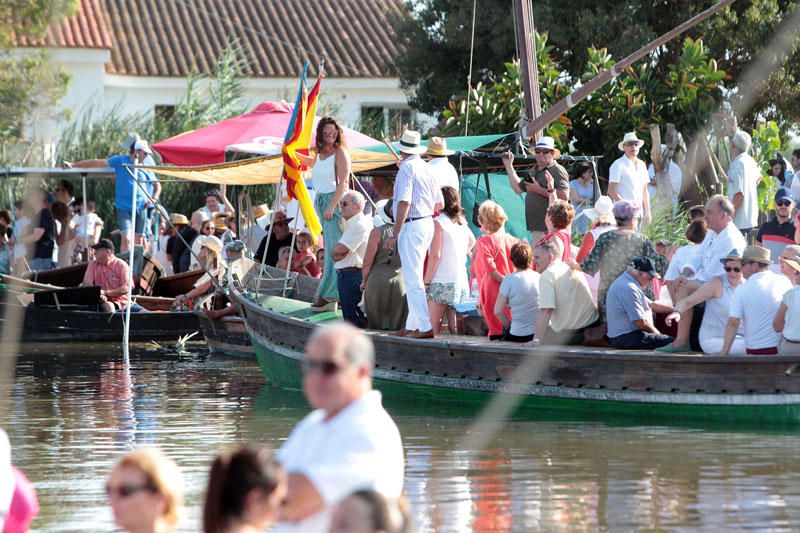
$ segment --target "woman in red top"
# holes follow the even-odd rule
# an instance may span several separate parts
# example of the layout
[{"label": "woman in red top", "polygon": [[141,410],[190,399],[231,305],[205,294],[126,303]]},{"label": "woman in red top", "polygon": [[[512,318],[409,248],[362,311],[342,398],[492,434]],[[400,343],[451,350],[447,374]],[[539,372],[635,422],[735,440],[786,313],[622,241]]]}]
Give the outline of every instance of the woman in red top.
[{"label": "woman in red top", "polygon": [[566,201],[558,199],[553,201],[546,211],[545,221],[549,231],[534,244],[537,245],[554,238],[560,241],[563,249],[562,257],[562,261],[567,262],[567,260],[572,258],[570,226],[575,214],[574,207]]},{"label": "woman in red top", "polygon": [[510,259],[510,249],[518,240],[506,234],[504,227],[507,217],[502,207],[491,200],[487,200],[480,205],[478,218],[483,235],[478,239],[472,252],[471,265],[474,277],[477,281],[479,290],[478,308],[488,324],[490,340],[499,340],[503,338],[503,326],[493,312],[502,279],[515,270]]}]

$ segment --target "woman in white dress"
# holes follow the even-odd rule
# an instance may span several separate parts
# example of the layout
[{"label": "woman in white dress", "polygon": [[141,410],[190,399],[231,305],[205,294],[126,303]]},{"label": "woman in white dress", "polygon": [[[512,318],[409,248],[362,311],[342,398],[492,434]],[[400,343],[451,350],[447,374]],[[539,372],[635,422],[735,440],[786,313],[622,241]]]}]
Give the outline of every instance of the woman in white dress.
[{"label": "woman in white dress", "polygon": [[[694,306],[706,301],[705,310],[701,324],[699,335],[700,346],[705,354],[714,354],[721,351],[725,336],[725,331],[729,316],[730,308],[736,288],[744,282],[742,271],[741,257],[736,250],[732,250],[729,255],[720,261],[724,264],[725,272],[723,276],[713,278],[704,284],[694,293],[675,304],[673,312],[665,318],[669,326],[673,320],[680,320],[681,313]],[[746,351],[743,334],[743,323],[740,327],[730,351],[730,355],[744,355]]]}]

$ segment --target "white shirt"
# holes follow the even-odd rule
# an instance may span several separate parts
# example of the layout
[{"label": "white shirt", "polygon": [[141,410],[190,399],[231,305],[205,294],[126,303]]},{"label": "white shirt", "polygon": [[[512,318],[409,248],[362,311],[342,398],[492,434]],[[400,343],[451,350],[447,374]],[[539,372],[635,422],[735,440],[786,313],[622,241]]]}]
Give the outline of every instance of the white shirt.
[{"label": "white shirt", "polygon": [[761,173],[755,160],[748,153],[741,153],[731,162],[728,172],[727,196],[732,202],[736,193],[742,193],[743,197],[742,203],[736,211],[734,217],[734,223],[738,229],[747,229],[757,227],[759,210],[758,208],[757,183]]},{"label": "white shirt", "polygon": [[800,286],[791,289],[784,294],[782,301],[787,307],[787,311],[785,317],[785,323],[783,333],[783,337],[793,342],[800,342]]},{"label": "white shirt", "polygon": [[333,509],[339,502],[353,492],[363,489],[375,490],[391,500],[401,496],[404,480],[404,458],[400,433],[394,422],[382,406],[380,392],[372,390],[366,393],[329,420],[324,420],[325,412],[319,409],[312,412],[299,423],[277,453],[277,459],[289,473],[296,473],[305,475],[322,497],[325,507],[320,511],[297,523],[280,523],[271,531],[280,532],[327,533]]},{"label": "white shirt", "polygon": [[459,181],[458,174],[455,168],[446,157],[433,157],[428,162],[429,169],[436,178],[440,188],[447,186],[454,188],[457,191],[459,191]]},{"label": "white shirt", "polygon": [[[679,196],[682,185],[683,174],[681,169],[681,167],[671,160],[668,169],[668,174],[673,197],[673,202],[676,206],[679,201]],[[648,175],[651,181],[648,187],[649,194],[651,203],[657,195],[657,186],[655,180],[655,169],[653,164],[648,165]]]},{"label": "white shirt", "polygon": [[529,269],[524,271],[514,272],[504,277],[499,288],[499,293],[507,298],[507,305],[511,313],[511,318],[510,334],[517,336],[528,336],[534,333],[538,316],[539,304],[539,285],[540,273]]},{"label": "white shirt", "polygon": [[738,286],[734,294],[729,317],[742,319],[744,326],[745,348],[752,349],[761,349],[779,346],[781,334],[773,330],[773,322],[784,294],[792,289],[792,284],[787,277],[768,270],[751,275],[742,285]]},{"label": "white shirt", "polygon": [[[213,214],[210,209],[206,206],[204,206],[197,210],[203,212],[207,218],[206,219],[206,220],[210,220],[213,218]],[[223,202],[220,202],[216,212],[221,213],[225,211],[225,206]]]},{"label": "white shirt", "polygon": [[800,198],[800,170],[793,175],[791,185],[791,191],[795,199]]},{"label": "white shirt", "polygon": [[91,237],[95,235],[96,227],[105,225],[102,220],[96,213],[89,213],[85,215],[77,215],[73,217],[73,223],[76,231],[76,235],[79,239],[83,239],[87,235]]},{"label": "white shirt", "polygon": [[609,171],[609,183],[618,183],[617,192],[622,199],[628,200],[643,205],[643,199],[645,187],[650,181],[645,163],[637,158],[631,161],[625,154],[612,164]]},{"label": "white shirt", "polygon": [[372,219],[362,213],[355,215],[348,220],[342,218],[343,224],[343,233],[338,243],[347,247],[351,251],[343,259],[334,263],[334,269],[341,269],[351,267],[362,267],[370,231],[373,229]]},{"label": "white shirt", "polygon": [[441,259],[431,280],[432,283],[460,283],[462,287],[467,287],[467,274],[466,265],[470,252],[470,242],[474,242],[474,238],[466,222],[462,224],[455,224],[445,213],[436,218],[442,229]]},{"label": "white shirt", "polygon": [[701,250],[701,245],[692,243],[679,247],[674,253],[672,259],[669,264],[668,268],[663,278],[666,281],[674,281],[681,275],[681,271],[683,266],[694,261]]},{"label": "white shirt", "polygon": [[430,171],[428,164],[417,155],[412,155],[404,160],[400,166],[396,177],[393,195],[393,208],[395,216],[400,202],[408,202],[410,205],[407,217],[411,219],[432,216],[434,212],[436,203],[443,203],[442,193],[437,180]]},{"label": "white shirt", "polygon": [[336,188],[335,161],[336,157],[335,152],[324,159],[318,155],[314,166],[311,171],[311,176],[313,187],[317,194],[325,194],[335,192]]},{"label": "white shirt", "polygon": [[746,246],[746,241],[732,221],[718,234],[710,229],[700,246],[700,251],[687,260],[686,264],[681,266],[681,271],[687,267],[693,270],[692,278],[702,282],[706,282],[715,277],[724,275],[724,267],[720,260],[728,255],[732,249],[736,249],[741,256]]}]

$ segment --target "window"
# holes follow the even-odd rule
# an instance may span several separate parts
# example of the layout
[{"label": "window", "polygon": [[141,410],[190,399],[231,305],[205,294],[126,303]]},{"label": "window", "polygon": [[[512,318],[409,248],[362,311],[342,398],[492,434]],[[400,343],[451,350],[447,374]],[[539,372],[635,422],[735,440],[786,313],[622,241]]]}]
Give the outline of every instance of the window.
[{"label": "window", "polygon": [[372,106],[362,106],[359,130],[365,134],[378,138],[388,137],[391,138],[398,138],[406,128],[415,128],[416,117],[416,113],[408,107],[394,106],[370,105]]}]

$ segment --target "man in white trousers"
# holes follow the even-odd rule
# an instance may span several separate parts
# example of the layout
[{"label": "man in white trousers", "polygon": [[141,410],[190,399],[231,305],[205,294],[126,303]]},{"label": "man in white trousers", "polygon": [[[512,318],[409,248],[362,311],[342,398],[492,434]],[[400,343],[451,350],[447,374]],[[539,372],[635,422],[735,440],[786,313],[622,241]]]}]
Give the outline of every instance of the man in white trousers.
[{"label": "man in white trousers", "polygon": [[393,334],[413,338],[433,338],[434,334],[431,326],[423,278],[425,258],[433,237],[434,231],[433,214],[443,207],[443,198],[437,179],[430,171],[427,164],[420,156],[427,149],[419,144],[421,137],[417,131],[405,130],[397,147],[402,159],[395,182],[393,200],[395,222],[394,229],[394,237],[386,240],[384,244],[385,248],[391,250],[397,241],[397,248],[400,256],[409,312],[405,328]]}]

